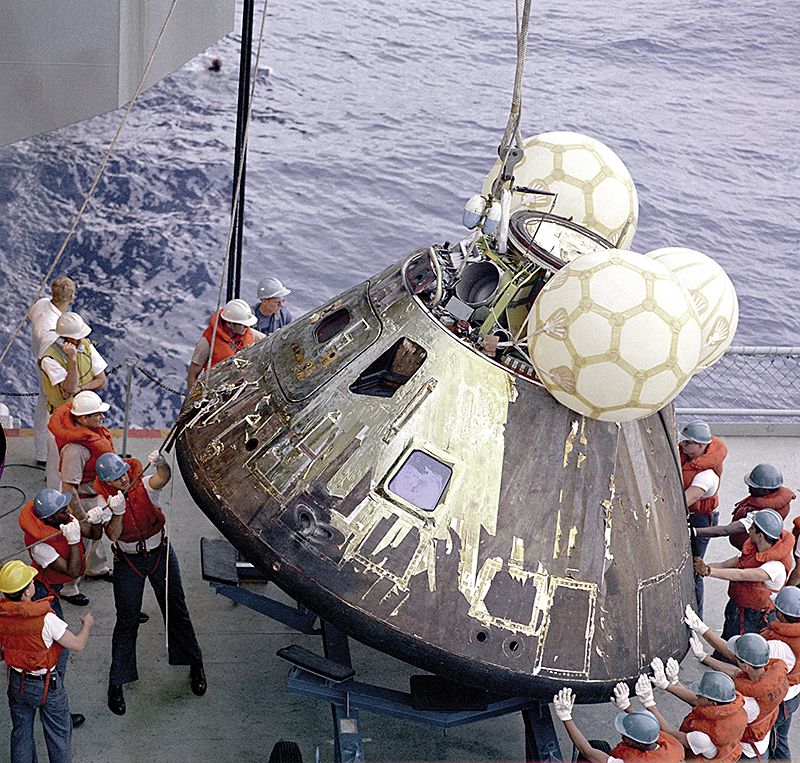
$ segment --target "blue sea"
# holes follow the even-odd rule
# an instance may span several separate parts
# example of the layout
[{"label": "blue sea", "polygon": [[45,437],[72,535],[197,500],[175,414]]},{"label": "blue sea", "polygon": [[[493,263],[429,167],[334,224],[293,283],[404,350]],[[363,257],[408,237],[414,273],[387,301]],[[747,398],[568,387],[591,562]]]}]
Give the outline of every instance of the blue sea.
[{"label": "blue sea", "polygon": [[[297,317],[415,249],[464,237],[460,212],[494,163],[509,113],[516,63],[514,2],[501,0],[478,6],[452,0],[422,0],[410,4],[365,0],[334,4],[314,0],[274,1],[268,4],[249,140],[241,297],[255,303],[255,284],[266,275],[278,276],[293,291],[286,303]],[[800,299],[794,280],[800,252],[800,152],[797,138],[800,104],[796,29],[781,3],[683,0],[668,4],[627,0],[589,0],[573,3],[538,2],[533,9],[523,90],[522,135],[558,130],[576,131],[597,138],[621,156],[636,182],[640,203],[639,227],[631,248],[640,252],[681,245],[705,252],[723,266],[737,287],[741,315],[735,345],[796,345]],[[73,275],[79,286],[74,308],[93,326],[91,337],[110,364],[108,426],[122,427],[127,362],[134,362],[130,426],[169,429],[180,408],[191,350],[218,302],[229,225],[240,38],[236,32],[140,95],[91,201],[53,274]],[[124,109],[0,149],[0,276],[4,297],[3,348],[17,328],[68,232],[123,115]],[[0,365],[0,398],[27,427],[32,425],[35,398],[7,394],[35,392],[36,382],[26,323]],[[219,74],[206,71],[213,57],[224,62]],[[255,35],[258,39],[263,6],[257,1]]]}]

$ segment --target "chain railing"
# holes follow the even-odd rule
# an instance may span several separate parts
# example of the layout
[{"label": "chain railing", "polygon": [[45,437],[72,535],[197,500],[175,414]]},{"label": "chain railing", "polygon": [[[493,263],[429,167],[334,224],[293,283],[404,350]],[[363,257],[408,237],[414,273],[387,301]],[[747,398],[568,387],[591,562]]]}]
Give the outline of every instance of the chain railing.
[{"label": "chain railing", "polygon": [[732,347],[710,368],[696,374],[675,401],[676,413],[680,416],[698,415],[709,422],[800,422],[800,347],[741,347]]}]

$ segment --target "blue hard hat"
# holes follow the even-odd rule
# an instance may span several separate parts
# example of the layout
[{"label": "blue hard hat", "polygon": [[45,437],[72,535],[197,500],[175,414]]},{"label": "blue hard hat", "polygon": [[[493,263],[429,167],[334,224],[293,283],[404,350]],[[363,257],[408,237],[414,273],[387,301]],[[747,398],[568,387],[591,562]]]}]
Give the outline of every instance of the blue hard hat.
[{"label": "blue hard hat", "polygon": [[655,715],[647,710],[635,710],[629,713],[619,713],[615,719],[615,727],[618,732],[641,744],[651,744],[657,741],[660,730],[660,725]]},{"label": "blue hard hat", "polygon": [[735,698],[735,685],[733,679],[726,674],[718,671],[706,671],[700,680],[692,684],[691,689],[697,695],[702,696],[717,702],[726,703],[732,702]]},{"label": "blue hard hat", "polygon": [[44,489],[38,493],[34,499],[34,512],[39,518],[43,519],[53,515],[66,506],[71,502],[72,496],[70,493],[62,493],[54,489]]},{"label": "blue hard hat", "polygon": [[774,540],[781,537],[783,529],[783,520],[780,515],[774,509],[763,509],[756,512],[753,518],[753,524],[762,534]]},{"label": "blue hard hat", "polygon": [[701,444],[708,444],[712,442],[712,437],[709,425],[701,420],[695,420],[685,425],[680,429],[679,436],[679,441],[689,441]]},{"label": "blue hard hat", "polygon": [[100,480],[104,482],[110,482],[116,480],[124,474],[130,469],[130,465],[115,453],[104,453],[97,459],[96,466],[96,473]]},{"label": "blue hard hat", "polygon": [[728,648],[741,662],[753,667],[763,667],[767,665],[769,661],[769,645],[765,638],[759,634],[755,633],[747,633],[742,635],[735,635],[728,640]]},{"label": "blue hard hat", "polygon": [[781,470],[773,464],[769,463],[762,463],[755,466],[744,478],[745,483],[751,487],[776,490],[783,485],[783,476]]},{"label": "blue hard hat", "polygon": [[775,604],[777,610],[786,615],[792,617],[800,617],[800,590],[795,586],[785,586],[776,594],[772,594],[772,599]]}]

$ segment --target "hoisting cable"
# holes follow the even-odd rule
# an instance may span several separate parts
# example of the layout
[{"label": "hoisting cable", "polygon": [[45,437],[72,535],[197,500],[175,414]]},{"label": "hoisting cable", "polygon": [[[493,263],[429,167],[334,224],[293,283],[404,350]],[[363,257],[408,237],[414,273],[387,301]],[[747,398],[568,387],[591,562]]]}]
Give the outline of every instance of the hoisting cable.
[{"label": "hoisting cable", "polygon": [[[525,62],[531,5],[531,0],[525,0],[523,10],[521,23],[519,16],[519,0],[517,0],[517,62],[511,109],[506,129],[498,149],[498,153],[503,164],[493,184],[491,193],[494,198],[499,199],[502,186],[513,178],[513,168],[521,160],[523,153],[520,126],[522,95],[522,82]],[[512,138],[516,145],[516,149],[511,149]]]},{"label": "hoisting cable", "polygon": [[[143,72],[134,94],[122,119],[114,137],[104,157],[100,167],[70,229],[67,234],[52,264],[43,279],[28,309],[36,302],[60,259],[87,206],[90,199],[105,169],[107,163],[135,102],[141,91],[146,77],[165,32],[178,0],[173,0],[152,52]],[[26,311],[0,357],[1,364],[25,322],[28,310]]]},{"label": "hoisting cable", "polygon": [[[255,85],[261,54],[268,0],[265,0],[264,5],[258,46],[244,129],[243,134],[239,164],[236,175],[237,183],[234,192],[231,215],[231,219],[223,263],[217,304],[209,351],[208,370],[210,369],[221,309],[223,288],[226,280],[226,271],[230,266],[230,259],[231,245],[236,225],[236,217],[239,204],[239,199],[243,178],[243,170],[246,157],[249,130],[251,119],[252,108],[255,92]],[[198,380],[203,384],[203,380]]]}]

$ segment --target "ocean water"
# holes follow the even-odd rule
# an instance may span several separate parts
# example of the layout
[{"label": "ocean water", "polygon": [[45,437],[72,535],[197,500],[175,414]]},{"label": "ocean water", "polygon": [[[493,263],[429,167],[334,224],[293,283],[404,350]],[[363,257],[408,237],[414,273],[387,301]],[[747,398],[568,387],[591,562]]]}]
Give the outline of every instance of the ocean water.
[{"label": "ocean water", "polygon": [[[275,274],[293,291],[286,303],[297,317],[417,248],[464,237],[460,211],[495,161],[509,112],[516,63],[514,2],[505,0],[470,8],[455,0],[422,0],[407,7],[378,0],[356,0],[336,5],[315,0],[269,2],[249,140],[241,296],[254,303],[257,281]],[[798,121],[800,104],[796,33],[780,3],[682,0],[671,4],[589,0],[579,3],[539,3],[533,10],[523,91],[522,134],[568,129],[598,138],[622,157],[638,187],[641,217],[632,248],[643,253],[664,246],[691,246],[718,260],[736,285],[741,312],[736,345],[796,345],[800,297],[794,281],[800,244]],[[191,349],[217,306],[228,234],[238,77],[239,33],[221,41],[140,96],[84,215],[53,274],[70,274],[80,285],[74,307],[93,326],[92,338],[113,369],[104,396],[113,406],[106,424],[122,426],[127,360],[133,361],[131,426],[168,429],[180,408]],[[3,348],[17,328],[69,230],[123,114],[122,110],[0,149],[0,280],[4,297]],[[36,398],[8,395],[36,391],[27,323],[0,364],[0,400],[30,427]],[[224,62],[219,74],[205,71],[215,56]],[[258,38],[263,5],[257,4],[255,33]]]}]

